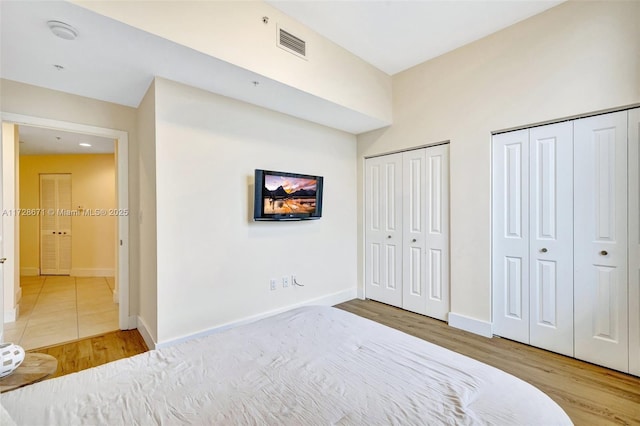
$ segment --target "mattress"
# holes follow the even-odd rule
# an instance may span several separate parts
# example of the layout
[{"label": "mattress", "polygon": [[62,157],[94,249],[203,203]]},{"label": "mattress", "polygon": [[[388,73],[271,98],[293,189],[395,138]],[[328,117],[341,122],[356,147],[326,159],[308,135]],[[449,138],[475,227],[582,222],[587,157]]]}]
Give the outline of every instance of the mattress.
[{"label": "mattress", "polygon": [[3,394],[0,401],[17,425],[178,425],[182,424],[203,425],[388,425],[437,424],[462,425],[485,424],[512,425],[572,424],[565,412],[546,395],[531,385],[500,370],[417,338],[338,309],[314,306],[297,309],[208,336],[39,383]]}]

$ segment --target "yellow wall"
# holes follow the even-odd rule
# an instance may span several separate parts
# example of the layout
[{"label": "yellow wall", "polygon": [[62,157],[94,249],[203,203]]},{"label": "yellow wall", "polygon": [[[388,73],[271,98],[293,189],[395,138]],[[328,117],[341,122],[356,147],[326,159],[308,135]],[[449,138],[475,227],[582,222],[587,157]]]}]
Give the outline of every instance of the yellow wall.
[{"label": "yellow wall", "polygon": [[[20,156],[20,205],[22,209],[39,208],[39,175],[43,173],[72,173],[72,208],[77,209],[79,205],[86,209],[112,209],[116,207],[116,195],[115,158],[113,154],[81,155],[54,155]],[[113,275],[115,268],[115,245],[117,221],[115,216],[73,216],[72,221],[72,275]],[[28,274],[36,274],[39,267],[39,221],[37,217],[22,216],[20,237],[21,257],[21,272]]]}]

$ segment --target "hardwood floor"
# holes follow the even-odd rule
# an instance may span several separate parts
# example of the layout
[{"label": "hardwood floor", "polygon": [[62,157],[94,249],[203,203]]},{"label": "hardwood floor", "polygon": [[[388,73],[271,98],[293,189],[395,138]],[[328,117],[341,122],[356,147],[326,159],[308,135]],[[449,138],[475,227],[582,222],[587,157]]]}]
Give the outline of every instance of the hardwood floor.
[{"label": "hardwood floor", "polygon": [[534,385],[548,395],[565,410],[576,425],[602,425],[615,424],[640,425],[640,378],[505,339],[495,337],[490,339],[450,327],[444,322],[369,300],[353,299],[336,307],[402,331],[498,368]]},{"label": "hardwood floor", "polygon": [[64,344],[27,351],[48,354],[55,357],[58,361],[58,370],[51,378],[65,375],[93,367],[148,351],[146,344],[137,330],[116,331]]},{"label": "hardwood floor", "polygon": [[[640,425],[640,378],[625,374],[505,339],[497,338],[490,339],[450,327],[446,323],[376,302],[356,299],[336,306],[342,309],[402,331],[491,365],[529,382],[547,394],[565,410],[576,425],[604,425],[615,424]],[[148,350],[137,330],[113,332],[75,342],[32,351],[54,355],[59,361],[58,371],[54,377],[71,373],[144,352]]]}]

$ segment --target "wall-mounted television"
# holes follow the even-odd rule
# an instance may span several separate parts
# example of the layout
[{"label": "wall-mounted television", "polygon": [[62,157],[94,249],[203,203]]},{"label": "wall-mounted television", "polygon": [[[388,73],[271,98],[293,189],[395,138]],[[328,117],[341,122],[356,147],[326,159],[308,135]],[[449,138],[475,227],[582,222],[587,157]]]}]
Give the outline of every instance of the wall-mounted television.
[{"label": "wall-mounted television", "polygon": [[254,221],[277,220],[300,220],[319,219],[322,214],[323,177],[294,173],[255,169]]}]

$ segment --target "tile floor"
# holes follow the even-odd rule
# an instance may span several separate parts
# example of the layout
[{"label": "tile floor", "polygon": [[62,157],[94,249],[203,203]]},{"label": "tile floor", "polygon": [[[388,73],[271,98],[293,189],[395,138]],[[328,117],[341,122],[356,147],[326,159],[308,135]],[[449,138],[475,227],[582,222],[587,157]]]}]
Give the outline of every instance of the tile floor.
[{"label": "tile floor", "polygon": [[4,324],[5,341],[19,344],[26,350],[44,347],[83,338],[118,329],[118,304],[113,302],[113,278],[106,277],[38,276],[36,277],[21,277],[22,297],[20,304],[20,315],[17,321]]}]

